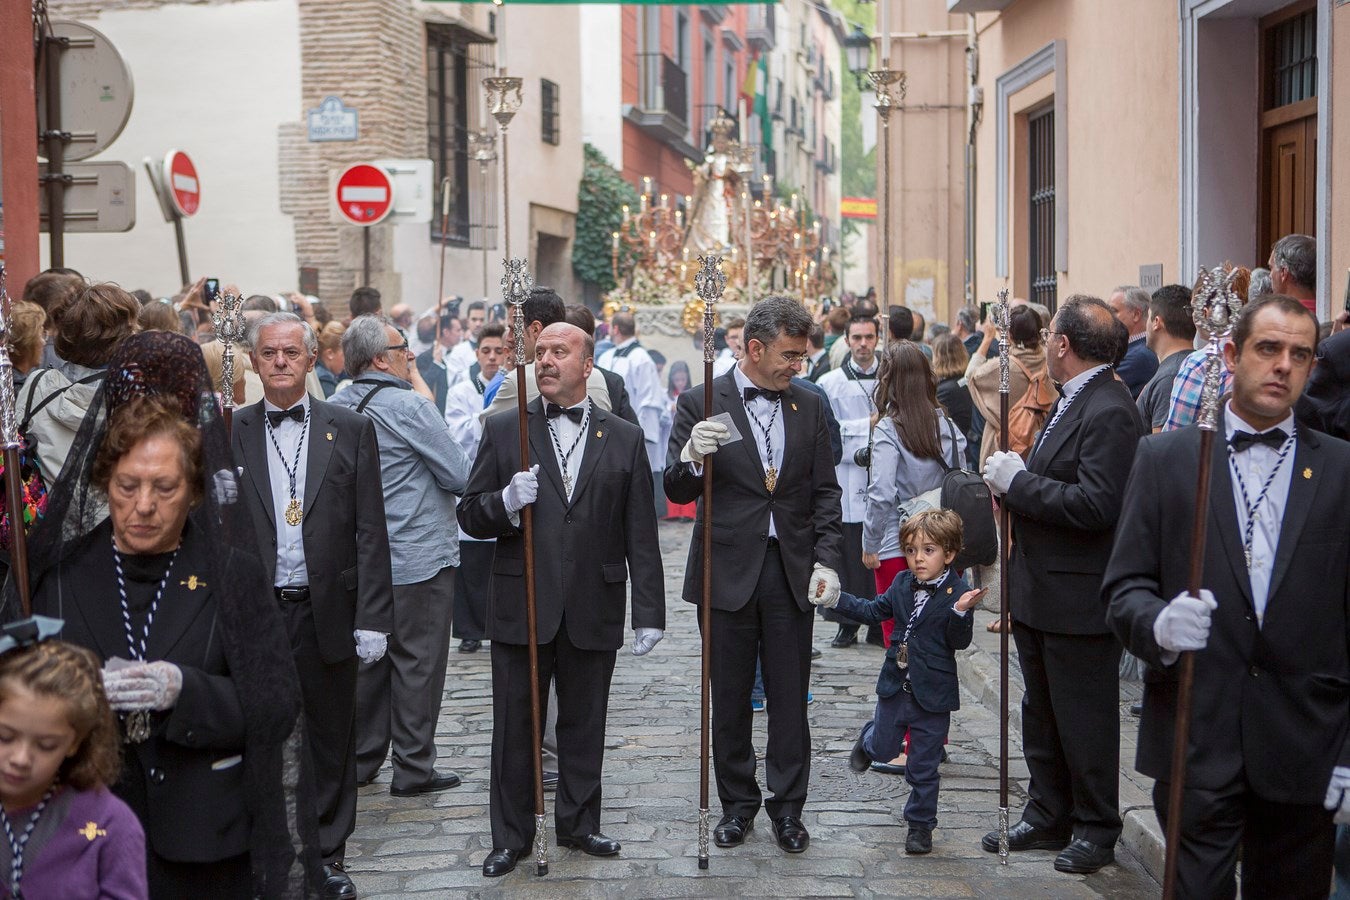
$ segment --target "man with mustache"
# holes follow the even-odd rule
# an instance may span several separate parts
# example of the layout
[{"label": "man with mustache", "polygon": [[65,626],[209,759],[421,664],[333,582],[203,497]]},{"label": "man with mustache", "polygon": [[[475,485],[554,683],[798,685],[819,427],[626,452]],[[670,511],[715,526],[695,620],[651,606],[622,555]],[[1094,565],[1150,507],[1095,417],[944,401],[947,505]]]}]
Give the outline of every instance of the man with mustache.
[{"label": "man with mustache", "polygon": [[[665,622],[664,586],[649,466],[642,429],[603,409],[587,395],[587,381],[593,370],[593,341],[584,331],[562,322],[537,332],[534,369],[540,395],[529,403],[527,429],[532,467],[521,472],[519,416],[515,410],[486,416],[482,441],[457,515],[462,529],[478,538],[496,538],[487,628],[492,645],[493,723],[490,806],[493,849],[483,862],[483,876],[496,877],[510,873],[534,841],[532,743],[528,644],[533,637],[538,645],[538,676],[542,712],[552,678],[557,687],[559,779],[555,803],[556,843],[595,856],[616,856],[621,845],[600,832],[601,774],[609,687],[618,648],[622,645],[626,607],[625,584],[632,578],[633,655],[644,656],[662,639]],[[521,510],[528,505],[533,509],[534,544],[537,626],[534,637],[526,629],[526,591]]]}]

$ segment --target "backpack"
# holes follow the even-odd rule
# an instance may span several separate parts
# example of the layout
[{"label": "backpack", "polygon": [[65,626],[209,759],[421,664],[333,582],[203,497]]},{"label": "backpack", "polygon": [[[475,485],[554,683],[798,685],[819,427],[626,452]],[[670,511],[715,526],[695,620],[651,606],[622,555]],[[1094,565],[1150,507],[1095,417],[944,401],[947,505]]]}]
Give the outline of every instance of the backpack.
[{"label": "backpack", "polygon": [[1017,401],[1010,404],[1008,418],[1009,450],[1027,459],[1034,445],[1035,439],[1057,398],[1056,393],[1049,380],[1047,371],[1033,377],[1023,363],[1010,354],[1009,361],[1017,366],[1028,381],[1027,389]]},{"label": "backpack", "polygon": [[962,467],[957,451],[956,430],[950,418],[944,415],[952,440],[952,453],[950,464],[939,460],[945,471],[940,486],[899,504],[900,524],[919,512],[930,509],[939,508],[952,510],[961,518],[963,527],[963,547],[950,565],[958,571],[976,565],[991,565],[998,557],[998,537],[994,518],[991,492],[980,475]]},{"label": "backpack", "polygon": [[[23,524],[25,535],[32,525],[44,515],[47,504],[47,486],[38,466],[37,455],[37,441],[28,434],[32,418],[48,404],[59,397],[67,388],[62,388],[45,397],[35,408],[33,402],[40,380],[51,369],[43,368],[32,372],[33,385],[30,390],[23,417],[18,426],[19,446],[18,457],[23,496]],[[0,456],[0,548],[8,553],[12,547],[13,529],[7,497],[7,483],[4,479],[4,459]]]}]

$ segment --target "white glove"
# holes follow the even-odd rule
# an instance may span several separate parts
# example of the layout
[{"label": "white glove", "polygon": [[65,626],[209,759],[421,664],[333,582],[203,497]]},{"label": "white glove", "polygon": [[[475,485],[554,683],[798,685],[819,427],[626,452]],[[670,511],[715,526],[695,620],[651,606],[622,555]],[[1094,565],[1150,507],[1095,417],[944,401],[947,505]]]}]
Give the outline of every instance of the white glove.
[{"label": "white glove", "polygon": [[356,643],[356,654],[362,663],[370,664],[379,660],[385,655],[387,648],[387,634],[375,631],[358,629],[353,632]]},{"label": "white glove", "polygon": [[808,599],[814,605],[832,609],[837,605],[840,595],[840,582],[837,573],[828,567],[816,562],[808,589]]},{"label": "white glove", "polygon": [[730,431],[725,424],[706,420],[695,423],[680,456],[682,461],[701,465],[706,456],[717,451],[718,447],[730,440]]},{"label": "white glove", "polygon": [[662,629],[644,627],[635,629],[635,639],[632,651],[634,656],[644,656],[654,648],[656,644],[662,640],[664,633]]},{"label": "white glove", "polygon": [[537,499],[538,491],[538,478],[539,464],[535,464],[526,472],[518,472],[513,475],[511,481],[503,491],[502,497],[507,513],[517,513],[525,506],[532,503]]},{"label": "white glove", "polygon": [[222,469],[213,474],[213,494],[218,505],[222,506],[235,503],[238,498],[238,487],[234,473],[227,469]]},{"label": "white glove", "polygon": [[1201,650],[1206,646],[1211,626],[1211,612],[1218,607],[1212,591],[1201,589],[1199,599],[1185,592],[1178,595],[1163,609],[1153,623],[1153,633],[1158,646],[1164,650],[1163,661],[1169,665],[1174,662],[1180,652]]},{"label": "white glove", "polygon": [[1333,821],[1337,824],[1350,824],[1350,768],[1338,766],[1333,769],[1324,804],[1324,808],[1334,812]]},{"label": "white glove", "polygon": [[173,707],[181,693],[183,680],[181,668],[164,660],[148,663],[138,663],[116,671],[102,670],[104,689],[112,708],[118,712],[147,710],[164,711]]},{"label": "white glove", "polygon": [[1019,454],[1008,451],[995,451],[986,462],[984,477],[985,482],[995,494],[1006,494],[1010,488],[1016,474],[1025,470],[1025,463]]}]

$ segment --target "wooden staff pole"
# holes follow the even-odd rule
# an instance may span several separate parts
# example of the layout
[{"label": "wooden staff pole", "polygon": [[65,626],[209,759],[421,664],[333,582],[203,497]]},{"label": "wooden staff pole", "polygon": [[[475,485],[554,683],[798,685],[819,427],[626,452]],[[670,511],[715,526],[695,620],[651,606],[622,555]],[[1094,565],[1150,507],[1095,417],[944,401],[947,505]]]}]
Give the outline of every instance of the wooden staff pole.
[{"label": "wooden staff pole", "polygon": [[[1009,634],[1011,626],[1009,614],[1010,572],[1010,516],[1005,501],[999,503],[999,575],[1000,671],[999,676],[1000,710],[999,794],[998,839],[1000,864],[1008,865],[1009,845]],[[994,311],[999,337],[999,391],[1000,413],[999,446],[1001,451],[1007,452],[1010,446],[1009,423],[1010,360],[1009,347],[1010,311],[1008,301],[1008,288],[1000,289]]]},{"label": "wooden staff pole", "polygon": [[[1218,420],[1221,355],[1224,342],[1231,333],[1233,320],[1243,303],[1232,287],[1234,271],[1202,270],[1192,301],[1192,315],[1198,330],[1207,343],[1200,411],[1197,423],[1201,433],[1187,587],[1190,596],[1199,597],[1202,586],[1211,482],[1213,447]],[[1179,676],[1165,838],[1164,900],[1172,900],[1176,895],[1177,858],[1180,850],[1181,828],[1194,677],[1194,652],[1182,652],[1179,659]]]},{"label": "wooden staff pole", "polygon": [[[709,836],[710,814],[709,780],[711,707],[710,702],[712,573],[713,455],[703,459],[702,548],[701,663],[700,750],[700,796],[698,842],[698,868],[704,870],[709,869]],[[721,270],[722,258],[718,256],[700,257],[700,270],[695,278],[696,289],[704,304],[703,330],[704,338],[704,420],[713,416],[714,305],[721,297],[726,285],[726,277]]]}]

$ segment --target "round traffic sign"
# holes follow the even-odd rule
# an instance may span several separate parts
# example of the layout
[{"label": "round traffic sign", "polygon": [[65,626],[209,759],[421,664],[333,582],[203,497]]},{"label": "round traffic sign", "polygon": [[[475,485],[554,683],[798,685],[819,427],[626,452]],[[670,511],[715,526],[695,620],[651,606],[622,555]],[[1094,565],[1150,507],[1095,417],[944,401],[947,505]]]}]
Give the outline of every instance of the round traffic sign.
[{"label": "round traffic sign", "polygon": [[336,182],[334,198],[339,212],[348,221],[354,224],[365,226],[376,224],[388,216],[393,207],[393,183],[389,175],[382,169],[373,165],[360,163],[349,166],[341,173]]},{"label": "round traffic sign", "polygon": [[[59,55],[59,82],[60,130],[71,133],[70,142],[63,148],[62,157],[68,161],[84,160],[104,150],[117,139],[127,122],[132,109],[134,92],[131,73],[125,62],[109,39],[99,31],[85,24],[71,21],[51,21],[53,37],[69,39],[70,43]],[[47,130],[47,79],[39,77],[36,84],[39,131]],[[39,156],[45,160],[45,143],[39,143]]]},{"label": "round traffic sign", "polygon": [[200,204],[200,186],[197,172],[192,161],[184,151],[170,150],[166,155],[163,167],[163,181],[175,207],[181,216],[190,217],[198,211]]}]

